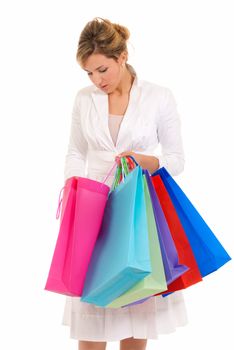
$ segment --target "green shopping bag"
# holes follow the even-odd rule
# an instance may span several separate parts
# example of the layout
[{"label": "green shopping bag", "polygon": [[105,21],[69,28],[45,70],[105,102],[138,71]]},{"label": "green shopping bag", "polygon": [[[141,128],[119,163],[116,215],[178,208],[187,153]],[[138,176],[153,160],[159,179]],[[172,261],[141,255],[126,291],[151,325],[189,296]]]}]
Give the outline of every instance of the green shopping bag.
[{"label": "green shopping bag", "polygon": [[120,307],[148,297],[155,294],[160,293],[167,290],[167,285],[164,270],[160,247],[156,225],[152,205],[151,200],[145,175],[143,175],[142,178],[144,186],[144,193],[146,205],[146,210],[148,230],[150,257],[152,272],[147,276],[139,282],[137,283],[126,292],[122,294],[111,303],[105,307],[112,308],[118,308]]}]

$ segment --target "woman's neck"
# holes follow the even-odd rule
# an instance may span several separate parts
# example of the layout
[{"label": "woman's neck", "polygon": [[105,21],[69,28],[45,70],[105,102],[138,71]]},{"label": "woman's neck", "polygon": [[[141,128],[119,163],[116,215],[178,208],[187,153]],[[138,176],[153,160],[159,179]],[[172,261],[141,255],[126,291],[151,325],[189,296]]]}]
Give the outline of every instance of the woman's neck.
[{"label": "woman's neck", "polygon": [[113,93],[116,94],[120,95],[118,96],[124,95],[129,93],[131,89],[135,76],[131,73],[127,66],[125,66],[123,76],[120,82],[120,83]]}]

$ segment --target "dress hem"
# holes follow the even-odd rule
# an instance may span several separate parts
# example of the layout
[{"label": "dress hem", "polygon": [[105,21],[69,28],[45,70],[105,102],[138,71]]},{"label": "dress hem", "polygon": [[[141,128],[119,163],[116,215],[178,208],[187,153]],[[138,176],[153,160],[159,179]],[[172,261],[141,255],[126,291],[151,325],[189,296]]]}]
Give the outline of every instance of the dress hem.
[{"label": "dress hem", "polygon": [[[97,342],[95,341],[102,342],[115,342],[123,340],[129,338],[133,337],[134,339],[138,339],[157,340],[161,336],[171,334],[176,332],[177,328],[181,328],[187,326],[188,324],[188,322],[185,323],[178,326],[173,330],[162,332],[153,336],[135,336],[131,333],[132,334],[126,334],[126,335],[115,338],[106,339],[100,338],[93,338],[91,339],[87,337],[79,337],[70,335],[70,339],[81,341],[90,341]],[[62,323],[63,326],[68,327],[69,327],[69,325],[64,323]]]}]

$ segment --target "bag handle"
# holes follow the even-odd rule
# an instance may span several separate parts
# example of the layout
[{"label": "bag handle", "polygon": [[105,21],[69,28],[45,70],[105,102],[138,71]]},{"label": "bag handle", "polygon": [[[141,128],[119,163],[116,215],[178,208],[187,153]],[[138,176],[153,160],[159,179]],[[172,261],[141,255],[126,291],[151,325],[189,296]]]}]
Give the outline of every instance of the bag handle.
[{"label": "bag handle", "polygon": [[64,191],[65,186],[64,185],[60,191],[59,195],[58,204],[56,215],[56,219],[59,219],[61,209],[61,205],[63,200],[63,198],[61,198],[61,194],[63,190]]},{"label": "bag handle", "polygon": [[[61,198],[62,193],[64,190],[66,186],[63,186],[60,191],[59,196],[57,210],[56,215],[56,219],[59,219],[61,210],[61,206],[62,204],[63,198]],[[114,168],[116,167],[117,163],[116,161],[109,171],[101,185],[102,186],[103,186],[111,174]]]},{"label": "bag handle", "polygon": [[121,175],[122,171],[121,169],[121,165],[117,163],[118,165],[117,164],[117,169],[115,175],[115,177],[112,184],[110,191],[111,192],[116,188],[121,179]]},{"label": "bag handle", "polygon": [[[139,165],[133,156],[127,156],[134,162],[135,166],[139,166]],[[146,174],[147,172],[148,176],[152,177],[150,176],[152,176],[148,170],[146,169],[142,169],[143,174]]]},{"label": "bag handle", "polygon": [[[112,185],[111,190],[112,191],[116,188],[121,181],[122,181],[123,183],[125,178],[134,167],[135,164],[135,166],[139,166],[139,165],[132,156],[127,156],[125,157],[118,157],[117,161],[118,165],[117,172],[116,170],[115,178]],[[128,165],[127,160],[127,158],[129,163]],[[122,178],[121,176],[122,174]]]},{"label": "bag handle", "polygon": [[117,163],[115,160],[114,164],[109,171],[106,176],[102,183],[102,185],[105,184],[106,181],[110,176],[113,170],[117,165]]},{"label": "bag handle", "polygon": [[128,156],[135,164],[137,167],[139,165],[133,156]]}]

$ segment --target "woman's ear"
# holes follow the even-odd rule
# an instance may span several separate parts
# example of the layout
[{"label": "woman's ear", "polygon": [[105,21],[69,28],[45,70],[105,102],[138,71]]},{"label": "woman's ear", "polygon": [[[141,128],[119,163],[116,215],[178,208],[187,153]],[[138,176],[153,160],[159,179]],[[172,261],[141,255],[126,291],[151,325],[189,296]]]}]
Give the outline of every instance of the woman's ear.
[{"label": "woman's ear", "polygon": [[118,61],[123,67],[126,63],[128,58],[127,52],[125,51],[123,51],[120,55],[118,59]]}]

